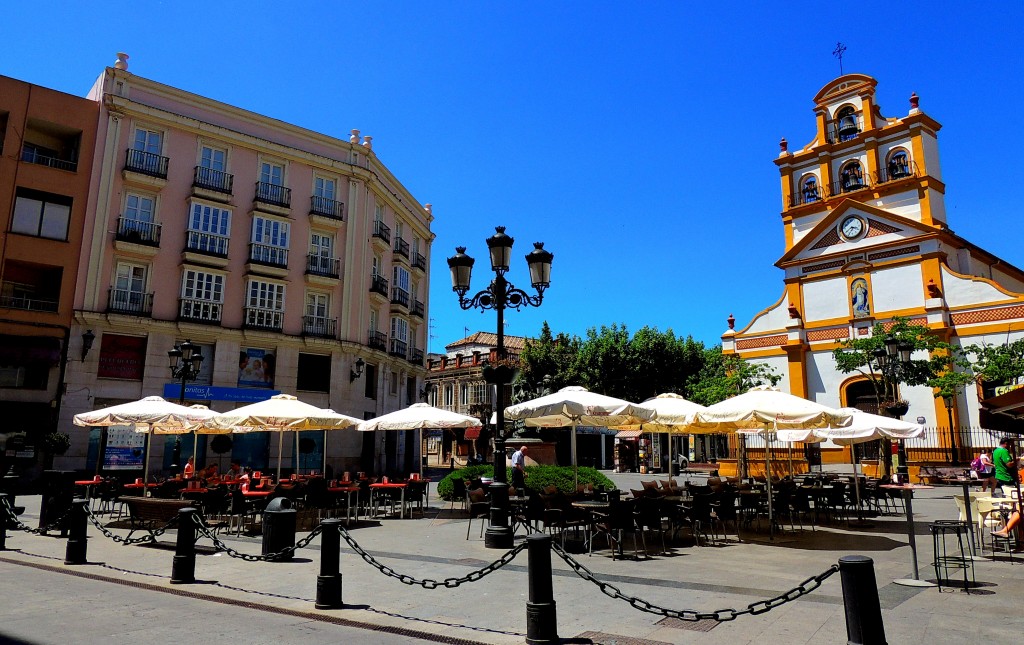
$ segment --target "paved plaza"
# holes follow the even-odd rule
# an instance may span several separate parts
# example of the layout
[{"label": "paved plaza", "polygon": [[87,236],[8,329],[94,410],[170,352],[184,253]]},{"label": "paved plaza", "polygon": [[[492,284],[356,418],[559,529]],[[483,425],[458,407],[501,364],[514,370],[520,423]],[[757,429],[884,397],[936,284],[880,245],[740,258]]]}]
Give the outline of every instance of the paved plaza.
[{"label": "paved plaza", "polygon": [[[121,546],[89,526],[88,565],[64,566],[65,540],[15,531],[9,533],[6,552],[0,552],[0,643],[259,643],[332,642],[359,643],[438,642],[523,643],[526,631],[527,553],[481,580],[451,589],[408,586],[373,569],[342,543],[343,610],[314,609],[320,561],[320,540],[297,552],[292,562],[250,562],[207,550],[196,558],[196,585],[170,585],[174,532],[165,533],[157,546]],[[874,559],[887,637],[890,644],[1015,641],[1023,626],[1024,558],[976,561],[977,588],[968,594],[960,590],[903,587],[891,581],[912,574],[904,516],[876,517],[873,528],[820,527],[782,535],[772,544],[765,534],[742,533],[720,546],[694,547],[686,537],[666,555],[653,554],[647,561],[611,560],[608,551],[573,555],[600,578],[625,592],[664,607],[704,611],[737,608],[781,594],[835,564],[843,554],[864,554]],[[822,644],[846,642],[842,594],[838,573],[809,595],[762,614],[719,624],[682,622],[639,611],[623,601],[608,597],[555,556],[553,561],[559,637],[570,643]],[[497,559],[503,552],[486,549],[475,525],[468,541],[464,514],[433,496],[428,511],[412,520],[387,519],[354,525],[349,532],[371,555],[401,574],[438,580],[462,576]],[[934,578],[928,522],[956,518],[952,487],[918,492],[914,505],[922,578]],[[241,552],[259,554],[261,538],[225,536],[226,543]],[[27,507],[23,518],[30,527],[37,525],[39,496],[18,498]],[[608,474],[622,489],[639,488],[640,474]]]}]

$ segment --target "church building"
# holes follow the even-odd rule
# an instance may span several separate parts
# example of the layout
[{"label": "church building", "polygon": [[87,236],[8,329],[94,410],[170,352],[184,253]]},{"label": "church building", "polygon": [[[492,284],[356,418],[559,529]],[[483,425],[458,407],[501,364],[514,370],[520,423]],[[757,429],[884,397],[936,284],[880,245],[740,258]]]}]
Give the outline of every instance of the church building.
[{"label": "church building", "polygon": [[[781,297],[737,330],[730,315],[729,328],[723,336],[723,352],[768,364],[783,376],[779,388],[832,407],[864,405],[873,390],[861,374],[839,372],[831,352],[848,338],[870,336],[874,325],[898,316],[931,329],[941,339],[956,345],[1002,344],[1024,338],[1024,271],[953,233],[947,220],[937,138],[941,125],[921,110],[918,96],[912,93],[906,115],[885,117],[875,99],[877,80],[862,74],[846,74],[828,83],[814,96],[815,131],[810,143],[793,150],[783,138],[776,163],[780,170],[785,248],[776,265],[786,273]],[[910,405],[903,419],[922,422],[928,431],[920,447],[941,449],[953,443],[969,451],[973,441],[992,444],[975,430],[995,427],[985,399],[996,394],[968,386],[949,406],[929,387],[903,387],[902,396]],[[825,445],[820,458],[826,462],[846,462],[849,452]],[[927,460],[920,456],[948,454],[935,450],[918,452],[918,466]]]}]

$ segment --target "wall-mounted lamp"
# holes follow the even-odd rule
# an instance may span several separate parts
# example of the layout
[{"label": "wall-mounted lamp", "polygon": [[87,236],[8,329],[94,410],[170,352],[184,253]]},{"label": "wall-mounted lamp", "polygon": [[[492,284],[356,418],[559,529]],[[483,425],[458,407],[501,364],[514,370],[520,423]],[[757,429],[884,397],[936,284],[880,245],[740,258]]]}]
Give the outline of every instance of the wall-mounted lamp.
[{"label": "wall-mounted lamp", "polygon": [[91,329],[82,334],[82,347],[81,358],[83,362],[86,358],[94,343],[96,337]]},{"label": "wall-mounted lamp", "polygon": [[358,378],[362,375],[365,364],[364,360],[360,356],[356,361],[354,365],[355,369],[350,370],[350,382],[352,382]]}]

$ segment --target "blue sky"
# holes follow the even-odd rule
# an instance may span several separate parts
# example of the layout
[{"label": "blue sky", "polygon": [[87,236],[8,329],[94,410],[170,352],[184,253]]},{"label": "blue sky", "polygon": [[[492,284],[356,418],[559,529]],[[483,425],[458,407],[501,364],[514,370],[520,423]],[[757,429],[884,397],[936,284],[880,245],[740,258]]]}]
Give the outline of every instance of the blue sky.
[{"label": "blue sky", "polygon": [[452,293],[445,259],[460,244],[479,260],[473,287],[483,289],[489,276],[485,239],[500,224],[516,239],[511,282],[530,288],[524,256],[538,240],[555,253],[552,284],[541,307],[507,314],[507,334],[533,335],[547,319],[554,330],[582,335],[588,327],[624,323],[633,331],[647,324],[716,344],[731,312],[741,326],[782,292],[781,272],[772,265],[783,252],[779,174],[773,162],[783,135],[797,148],[814,137],[812,96],[840,72],[831,52],[839,40],[848,46],[843,69],[877,77],[879,103],[885,116],[905,115],[912,90],[921,95],[921,108],[944,126],[939,136],[950,226],[955,232],[1014,264],[1023,265],[1018,188],[1024,165],[1017,142],[1024,95],[1020,41],[1024,4],[943,2],[840,5],[833,3],[728,3],[514,2],[269,3],[259,2],[93,3],[16,2],[5,8],[0,73],[82,96],[117,51],[127,51],[136,74],[339,137],[354,127],[374,137],[374,151],[421,202],[434,204],[430,349],[436,352],[468,331],[495,331],[495,314],[460,310]]}]

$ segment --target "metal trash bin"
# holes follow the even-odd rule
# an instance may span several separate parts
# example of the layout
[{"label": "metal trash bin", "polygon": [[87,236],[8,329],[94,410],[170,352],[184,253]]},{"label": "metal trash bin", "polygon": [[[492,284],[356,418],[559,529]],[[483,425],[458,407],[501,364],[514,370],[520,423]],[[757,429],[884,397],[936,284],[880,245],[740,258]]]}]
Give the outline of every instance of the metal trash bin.
[{"label": "metal trash bin", "polygon": [[[262,525],[262,555],[278,553],[287,548],[294,547],[295,541],[297,518],[297,511],[291,507],[291,500],[285,497],[278,497],[270,501],[264,511]],[[291,560],[293,556],[292,551],[276,559],[280,561]]]},{"label": "metal trash bin", "polygon": [[[48,527],[62,517],[66,517],[70,510],[74,494],[76,471],[67,471],[47,470],[42,473],[42,493],[38,528]],[[60,527],[61,535],[66,536],[68,526],[66,522],[62,522]]]}]

